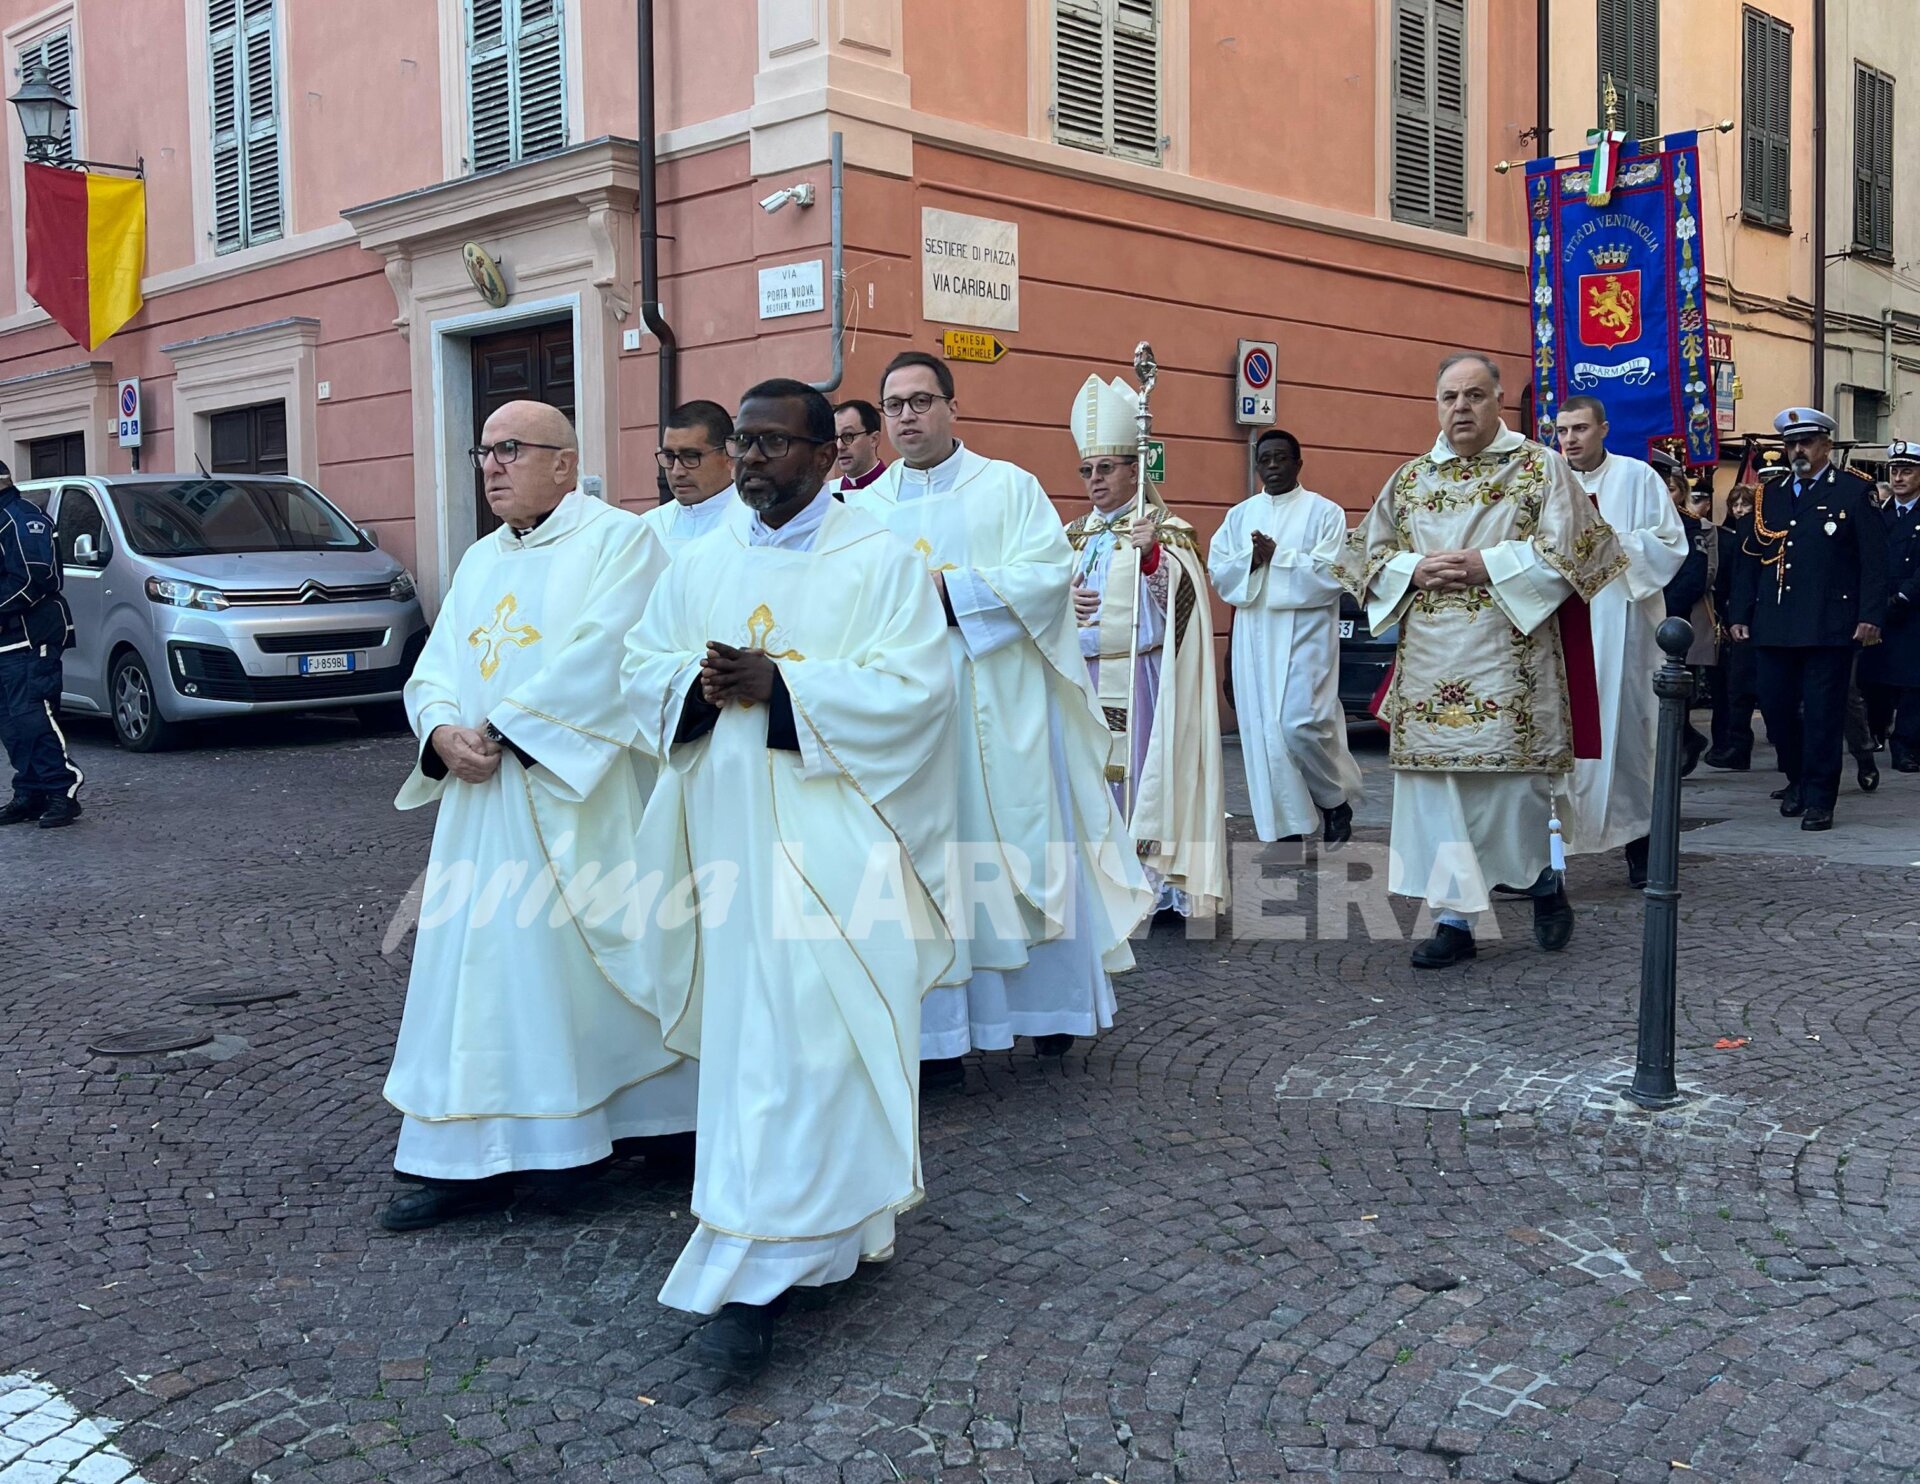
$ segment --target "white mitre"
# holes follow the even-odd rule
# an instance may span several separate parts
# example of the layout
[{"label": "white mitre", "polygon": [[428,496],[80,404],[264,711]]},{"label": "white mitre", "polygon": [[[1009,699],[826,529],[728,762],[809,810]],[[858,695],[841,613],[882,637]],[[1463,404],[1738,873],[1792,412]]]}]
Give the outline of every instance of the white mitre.
[{"label": "white mitre", "polygon": [[1075,396],[1071,417],[1071,428],[1081,457],[1114,456],[1135,456],[1138,452],[1138,392],[1122,381],[1104,382],[1096,375],[1089,377]]}]

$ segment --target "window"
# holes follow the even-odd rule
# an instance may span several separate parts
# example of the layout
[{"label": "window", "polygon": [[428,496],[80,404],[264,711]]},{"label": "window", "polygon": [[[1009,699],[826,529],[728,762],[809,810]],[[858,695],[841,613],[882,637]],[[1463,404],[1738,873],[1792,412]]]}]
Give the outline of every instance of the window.
[{"label": "window", "polygon": [[33,439],[27,444],[30,477],[34,479],[56,478],[68,475],[81,475],[86,473],[85,435],[81,431]]},{"label": "window", "polygon": [[1790,226],[1791,188],[1791,73],[1792,29],[1782,22],[1757,10],[1747,9],[1743,17],[1742,166],[1741,201],[1743,216],[1752,221],[1783,228]]},{"label": "window", "polygon": [[56,516],[55,545],[62,566],[75,566],[74,544],[81,535],[91,536],[96,554],[94,563],[102,565],[111,550],[111,542],[107,534],[102,513],[91,492],[82,487],[64,486],[61,491]]},{"label": "window", "polygon": [[[18,60],[18,80],[22,81],[36,62],[45,68],[48,82],[77,102],[74,85],[72,35],[71,29],[61,28],[20,49]],[[73,134],[74,114],[70,112],[63,115],[61,139],[53,154],[54,159],[70,160],[74,159]]]},{"label": "window", "polygon": [[476,173],[563,148],[567,141],[562,0],[468,0],[469,166]]},{"label": "window", "polygon": [[285,475],[288,471],[288,447],[285,402],[274,402],[219,412],[209,416],[210,472],[217,475],[248,474]]},{"label": "window", "polygon": [[1599,62],[1598,92],[1601,110],[1595,116],[1605,121],[1605,92],[1608,79],[1612,79],[1619,103],[1619,126],[1631,139],[1652,140],[1660,135],[1658,98],[1660,65],[1659,0],[1598,0]]},{"label": "window", "polygon": [[1465,234],[1467,227],[1467,164],[1465,0],[1395,0],[1393,43],[1393,93],[1391,203],[1393,220]]},{"label": "window", "polygon": [[1855,178],[1853,247],[1866,255],[1892,259],[1893,121],[1894,95],[1893,78],[1859,63],[1855,73],[1854,123],[1854,164]]},{"label": "window", "polygon": [[215,252],[225,253],[281,238],[285,229],[277,67],[276,0],[208,0]]},{"label": "window", "polygon": [[1159,0],[1055,0],[1053,42],[1054,87],[1053,138],[1059,143],[1156,165],[1162,162],[1160,35]]},{"label": "window", "polygon": [[1853,426],[1852,438],[1857,442],[1878,443],[1882,441],[1881,420],[1886,400],[1878,389],[1854,388],[1852,396]]}]

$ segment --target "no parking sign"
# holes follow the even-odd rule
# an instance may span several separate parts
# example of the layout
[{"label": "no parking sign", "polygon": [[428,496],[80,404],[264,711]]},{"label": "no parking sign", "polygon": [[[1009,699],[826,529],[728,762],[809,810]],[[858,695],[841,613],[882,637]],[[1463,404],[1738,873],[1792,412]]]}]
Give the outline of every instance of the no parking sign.
[{"label": "no parking sign", "polygon": [[135,378],[119,381],[116,426],[117,441],[121,447],[136,448],[142,447],[143,437],[139,380]]},{"label": "no parking sign", "polygon": [[1272,426],[1276,420],[1275,386],[1277,369],[1277,343],[1241,340],[1237,344],[1235,411],[1237,424],[1244,426]]}]

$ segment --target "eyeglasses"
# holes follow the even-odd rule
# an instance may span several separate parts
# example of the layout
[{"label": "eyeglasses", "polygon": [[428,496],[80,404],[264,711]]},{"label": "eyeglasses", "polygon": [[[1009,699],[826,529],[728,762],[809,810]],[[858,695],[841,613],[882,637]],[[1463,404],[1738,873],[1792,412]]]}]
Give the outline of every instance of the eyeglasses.
[{"label": "eyeglasses", "polygon": [[880,405],[881,410],[887,418],[898,418],[909,408],[916,414],[924,414],[930,410],[935,401],[951,402],[952,398],[945,395],[921,391],[904,398],[899,397],[885,398]]},{"label": "eyeglasses", "polygon": [[756,446],[768,460],[783,458],[795,442],[819,447],[825,440],[777,432],[758,433],[737,433],[728,437],[725,444],[727,452],[735,459],[745,459]]},{"label": "eyeglasses", "polygon": [[1096,477],[1109,478],[1121,468],[1136,465],[1137,458],[1121,460],[1104,460],[1096,464],[1081,464],[1078,470],[1079,477],[1084,481],[1089,481]]},{"label": "eyeglasses", "polygon": [[836,434],[836,442],[841,447],[848,447],[861,438],[876,436],[863,429],[851,432],[841,432]]},{"label": "eyeglasses", "polygon": [[676,465],[689,470],[696,468],[710,455],[722,451],[717,448],[690,450],[685,449],[675,450],[661,448],[656,451],[656,462],[662,470],[670,470]]},{"label": "eyeglasses", "polygon": [[490,454],[503,466],[512,464],[517,460],[522,450],[532,448],[554,451],[567,451],[560,446],[511,438],[501,440],[493,444],[480,444],[468,450],[470,459],[476,469],[482,469],[486,459]]}]

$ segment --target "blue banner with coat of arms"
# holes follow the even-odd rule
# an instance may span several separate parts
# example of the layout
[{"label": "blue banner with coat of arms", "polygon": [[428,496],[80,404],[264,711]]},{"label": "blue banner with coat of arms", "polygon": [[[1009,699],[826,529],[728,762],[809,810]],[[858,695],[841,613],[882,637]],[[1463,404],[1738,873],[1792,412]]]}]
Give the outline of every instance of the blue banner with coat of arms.
[{"label": "blue banner with coat of arms", "polygon": [[1665,149],[1641,153],[1630,143],[1622,153],[1607,203],[1589,204],[1591,151],[1570,167],[1542,159],[1528,164],[1536,436],[1552,444],[1554,419],[1566,397],[1578,394],[1597,396],[1607,409],[1611,449],[1644,458],[1655,443],[1667,447],[1691,467],[1709,467],[1718,461],[1701,247],[1697,135],[1690,132],[1667,136]]}]

